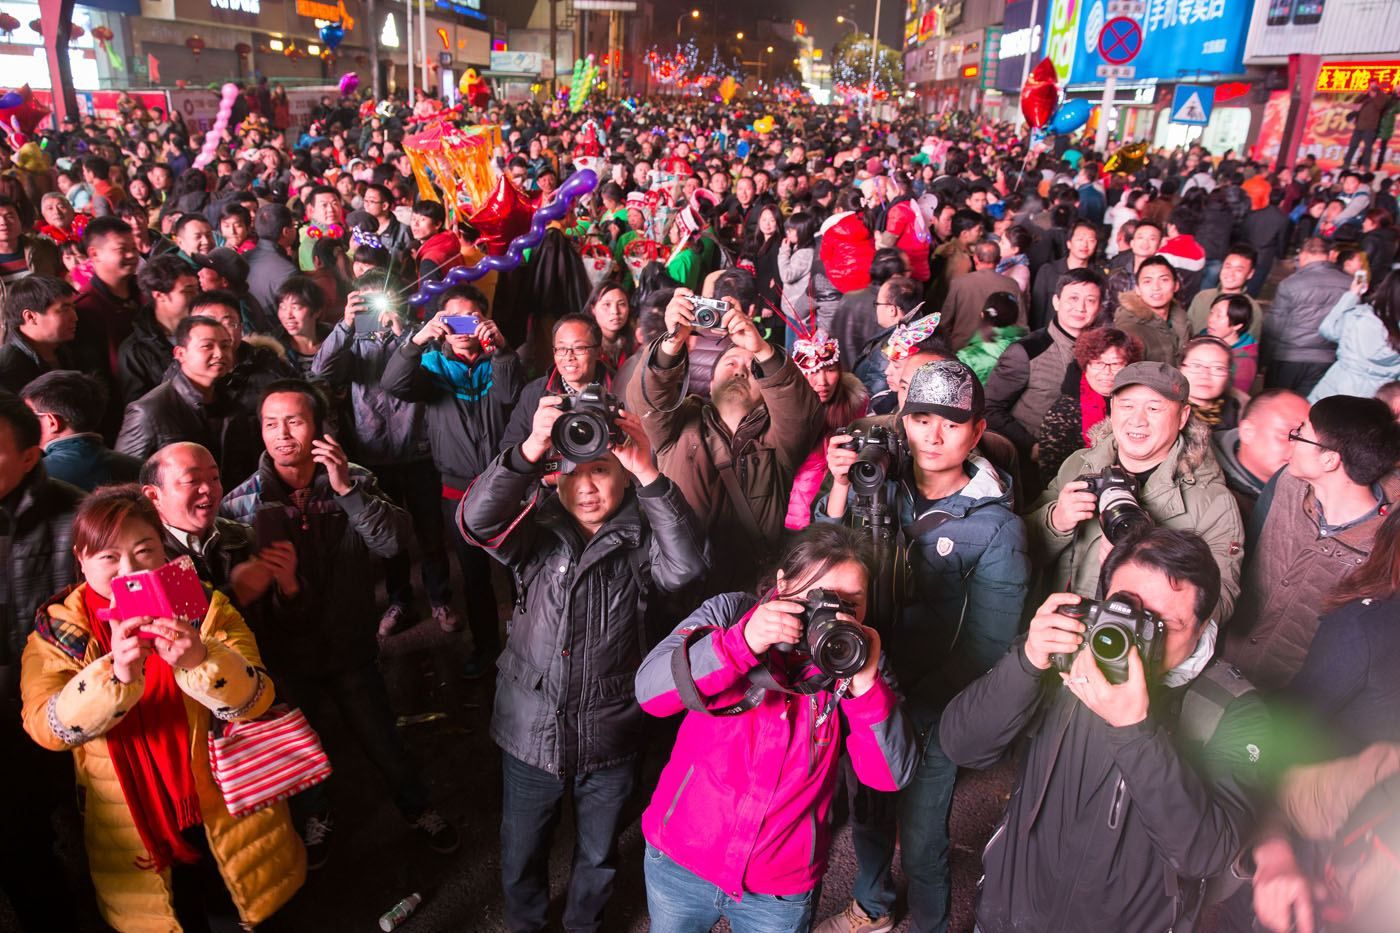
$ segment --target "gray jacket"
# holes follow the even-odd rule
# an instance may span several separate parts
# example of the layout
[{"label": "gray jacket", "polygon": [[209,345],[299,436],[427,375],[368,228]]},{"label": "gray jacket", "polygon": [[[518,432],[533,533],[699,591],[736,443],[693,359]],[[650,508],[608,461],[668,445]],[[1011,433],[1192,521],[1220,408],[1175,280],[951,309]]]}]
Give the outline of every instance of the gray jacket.
[{"label": "gray jacket", "polygon": [[1331,363],[1335,361],[1336,345],[1319,334],[1319,326],[1350,286],[1352,278],[1329,262],[1315,261],[1293,273],[1279,284],[1274,302],[1265,318],[1263,347],[1270,360],[1280,362]]},{"label": "gray jacket", "polygon": [[633,494],[629,490],[617,512],[590,538],[585,538],[558,498],[541,489],[539,466],[527,464],[513,447],[496,458],[471,487],[459,506],[458,523],[466,539],[481,546],[514,573],[518,594],[499,668],[491,734],[501,749],[532,766],[558,775],[588,773],[627,762],[642,749],[645,719],[634,695],[634,678],[644,656],[665,633],[664,625],[649,631],[646,608],[651,590],[674,592],[705,575],[709,561],[703,530],[677,487],[664,476]]},{"label": "gray jacket", "polygon": [[318,350],[311,364],[311,375],[326,382],[339,393],[348,392],[349,419],[341,417],[351,436],[350,453],[356,461],[371,467],[423,460],[430,456],[424,419],[424,407],[420,402],[403,400],[390,394],[383,386],[383,374],[401,344],[409,339],[409,332],[398,338],[386,331],[357,335],[342,321],[336,325]]},{"label": "gray jacket", "polygon": [[277,306],[275,298],[277,291],[286,279],[298,271],[290,258],[271,241],[261,238],[253,249],[245,257],[249,262],[248,293],[275,318]]},{"label": "gray jacket", "polygon": [[1030,451],[1044,416],[1059,397],[1066,371],[1073,360],[1074,338],[1061,328],[1053,318],[1047,328],[1035,331],[1010,345],[998,360],[986,383],[986,414],[989,427],[1011,439],[1024,455]]}]

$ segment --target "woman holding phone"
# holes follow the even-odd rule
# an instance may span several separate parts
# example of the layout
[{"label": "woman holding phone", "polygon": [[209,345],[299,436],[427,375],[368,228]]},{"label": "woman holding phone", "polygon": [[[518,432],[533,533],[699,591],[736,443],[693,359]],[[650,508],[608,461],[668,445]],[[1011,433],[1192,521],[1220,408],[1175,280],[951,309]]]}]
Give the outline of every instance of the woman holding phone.
[{"label": "woman holding phone", "polygon": [[[798,533],[770,584],[756,594],[728,593],[710,598],[650,653],[638,672],[635,692],[645,712],[659,717],[686,713],[674,748],[642,820],[648,905],[652,933],[703,933],[725,916],[736,933],[807,931],[831,842],[828,822],[838,763],[844,750],[862,784],[890,792],[905,786],[915,770],[916,744],[892,687],[881,671],[881,643],[876,630],[863,626],[873,562],[867,546],[854,530],[818,523]],[[861,625],[868,651],[864,665],[846,680],[819,673],[803,648],[805,602],[820,589],[839,598],[838,622]]]},{"label": "woman holding phone", "polygon": [[144,617],[108,621],[114,579],[166,564],[157,509],[135,484],[102,488],[85,499],[73,523],[73,547],[84,581],[42,607],[22,659],[23,726],[32,738],[47,750],[72,752],[77,780],[84,793],[87,858],[102,918],[117,931],[165,929],[230,930],[264,921],[289,900],[305,880],[305,852],[282,801],[234,820],[211,776],[207,735],[214,717],[233,723],[256,719],[271,707],[275,691],[252,635],[239,614],[221,593],[213,591],[208,612],[200,623]]}]

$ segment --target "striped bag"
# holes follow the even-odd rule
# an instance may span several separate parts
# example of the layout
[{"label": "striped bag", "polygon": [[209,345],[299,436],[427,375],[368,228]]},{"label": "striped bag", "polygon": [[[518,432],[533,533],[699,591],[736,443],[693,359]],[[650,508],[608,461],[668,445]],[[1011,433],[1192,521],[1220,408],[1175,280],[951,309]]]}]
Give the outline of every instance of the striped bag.
[{"label": "striped bag", "polygon": [[277,704],[260,718],[249,722],[231,723],[215,720],[208,737],[211,768],[214,779],[224,798],[229,813],[237,819],[298,793],[327,779],[332,770],[318,735],[300,710]]}]

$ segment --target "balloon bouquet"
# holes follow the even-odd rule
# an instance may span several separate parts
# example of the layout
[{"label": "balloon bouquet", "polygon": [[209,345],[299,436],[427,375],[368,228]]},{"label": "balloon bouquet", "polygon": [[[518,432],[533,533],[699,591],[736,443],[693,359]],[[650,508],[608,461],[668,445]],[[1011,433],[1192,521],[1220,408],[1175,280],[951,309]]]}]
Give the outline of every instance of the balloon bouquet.
[{"label": "balloon bouquet", "polygon": [[1032,151],[1052,135],[1068,135],[1081,128],[1089,119],[1094,106],[1084,99],[1069,99],[1061,102],[1057,71],[1052,60],[1047,57],[1041,60],[1031,72],[1023,86],[1021,97],[1021,112],[1032,129],[1031,138]]}]

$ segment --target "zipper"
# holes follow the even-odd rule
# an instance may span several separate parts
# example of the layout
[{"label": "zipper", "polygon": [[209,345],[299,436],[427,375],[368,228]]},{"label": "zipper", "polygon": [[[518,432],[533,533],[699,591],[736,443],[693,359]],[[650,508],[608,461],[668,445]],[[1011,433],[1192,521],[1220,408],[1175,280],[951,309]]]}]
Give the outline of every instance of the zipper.
[{"label": "zipper", "polygon": [[808,814],[808,819],[810,827],[810,840],[811,844],[809,862],[809,866],[814,865],[816,860],[817,844],[817,822],[815,810]]},{"label": "zipper", "polygon": [[1113,830],[1120,829],[1123,804],[1126,796],[1126,786],[1124,778],[1120,776],[1114,791],[1110,807],[1108,822],[1108,827]]},{"label": "zipper", "polygon": [[695,766],[693,764],[688,770],[663,818],[663,826],[667,825],[676,808],[681,797],[689,782],[693,775]]}]

